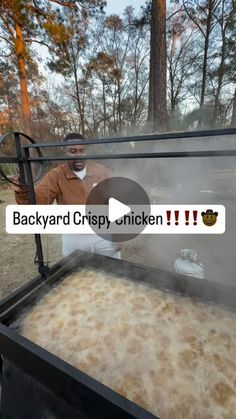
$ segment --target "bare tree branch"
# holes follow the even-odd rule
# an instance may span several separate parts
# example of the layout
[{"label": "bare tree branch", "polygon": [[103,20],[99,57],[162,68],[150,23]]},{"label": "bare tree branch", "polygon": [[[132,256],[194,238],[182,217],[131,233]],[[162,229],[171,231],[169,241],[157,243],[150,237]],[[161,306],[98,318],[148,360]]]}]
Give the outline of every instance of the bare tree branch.
[{"label": "bare tree branch", "polygon": [[59,0],[50,0],[50,2],[58,4],[64,7],[66,7],[71,8],[71,9],[75,7],[77,2],[76,0],[67,1]]},{"label": "bare tree branch", "polygon": [[5,37],[1,35],[0,34],[0,39],[4,40],[5,42],[9,44],[13,47],[14,47],[14,45],[10,40]]},{"label": "bare tree branch", "polygon": [[40,40],[29,38],[30,39],[25,39],[25,42],[30,43],[37,43],[47,47],[49,50],[50,51],[57,53],[55,52],[57,51],[45,42]]},{"label": "bare tree branch", "polygon": [[185,2],[183,2],[184,9],[188,16],[196,25],[200,31],[203,35],[204,37],[206,36],[205,33],[201,27],[198,23],[189,12],[188,9],[187,4],[186,6]]},{"label": "bare tree branch", "polygon": [[13,55],[14,54],[12,51],[11,53],[4,55],[5,54],[0,54],[0,57],[7,58]]},{"label": "bare tree branch", "polygon": [[9,33],[14,43],[15,39],[15,35],[14,31],[6,20],[3,14],[4,13],[0,13],[0,18],[3,22]]},{"label": "bare tree branch", "polygon": [[182,11],[185,11],[184,6],[181,6],[181,8],[171,14],[172,15],[167,16],[166,21],[166,22],[171,19],[171,18],[177,14]]}]

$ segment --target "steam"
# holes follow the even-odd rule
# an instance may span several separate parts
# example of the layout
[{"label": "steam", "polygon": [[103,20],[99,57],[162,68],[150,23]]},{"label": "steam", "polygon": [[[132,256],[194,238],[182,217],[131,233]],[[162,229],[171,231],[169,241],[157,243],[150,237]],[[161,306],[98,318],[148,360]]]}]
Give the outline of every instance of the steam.
[{"label": "steam", "polygon": [[[236,197],[236,187],[235,183],[236,171],[234,161],[235,157],[194,157],[188,158],[142,159],[114,160],[99,162],[109,166],[115,176],[122,176],[130,178],[143,186],[149,196],[152,203],[160,204],[201,204],[212,205],[221,204],[226,205],[227,225],[231,226],[222,236],[180,235],[163,235],[149,236],[143,235],[124,245],[123,258],[136,262],[173,271],[173,263],[179,255],[182,248],[192,248],[199,254],[199,260],[204,264],[205,278],[221,282],[235,283],[234,264],[234,251],[235,235],[232,230],[234,222],[234,206],[233,201]],[[235,149],[235,136],[216,137],[164,140],[117,144],[114,154],[119,153],[200,151]]]},{"label": "steam", "polygon": [[[192,248],[199,254],[199,260],[204,264],[205,278],[220,282],[235,283],[234,266],[234,258],[235,234],[233,230],[234,220],[234,200],[236,200],[236,171],[234,161],[235,157],[210,157],[190,158],[158,158],[111,160],[98,160],[98,163],[102,164],[111,169],[114,176],[120,176],[129,178],[139,183],[147,192],[152,203],[160,204],[202,204],[211,205],[222,204],[226,206],[227,228],[226,232],[222,236],[180,235],[163,235],[149,236],[143,235],[124,244],[123,248],[122,257],[130,261],[166,269],[172,271],[174,262],[179,256],[182,248]],[[222,136],[200,138],[196,136],[195,138],[121,143],[110,145],[89,145],[88,154],[109,154],[155,152],[169,152],[235,149],[235,136]],[[61,245],[59,235],[51,240],[51,236],[46,240],[50,243],[48,260],[51,262],[51,254],[55,254],[60,257],[58,251]],[[124,133],[131,136],[148,134],[137,127]],[[47,152],[44,148],[44,154],[54,154],[54,149]]]}]

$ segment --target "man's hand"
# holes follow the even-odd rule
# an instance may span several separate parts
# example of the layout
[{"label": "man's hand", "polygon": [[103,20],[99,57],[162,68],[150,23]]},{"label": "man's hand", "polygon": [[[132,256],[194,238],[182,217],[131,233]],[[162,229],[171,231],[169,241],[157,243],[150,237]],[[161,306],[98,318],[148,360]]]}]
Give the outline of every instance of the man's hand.
[{"label": "man's hand", "polygon": [[24,185],[23,186],[20,182],[20,177],[17,175],[9,177],[11,181],[15,183],[14,184],[12,183],[11,185],[11,189],[12,189],[17,193],[23,193],[28,192],[28,186]]}]

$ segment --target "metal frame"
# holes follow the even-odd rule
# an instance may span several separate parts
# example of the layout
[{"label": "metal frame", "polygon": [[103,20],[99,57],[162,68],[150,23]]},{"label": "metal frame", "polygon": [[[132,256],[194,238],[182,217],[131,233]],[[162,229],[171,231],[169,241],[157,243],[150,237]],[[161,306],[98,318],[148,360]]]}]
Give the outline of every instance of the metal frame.
[{"label": "metal frame", "polygon": [[79,251],[75,251],[52,267],[51,273],[45,281],[40,275],[0,302],[0,342],[1,354],[12,364],[48,388],[57,396],[64,400],[78,412],[78,417],[94,419],[121,419],[152,419],[156,417],[99,382],[33,343],[19,335],[17,327],[10,330],[9,326],[17,320],[25,310],[35,303],[38,299],[44,295],[56,284],[62,281],[72,271],[83,269],[88,267],[97,271],[103,271],[133,281],[145,283],[152,287],[194,298],[199,301],[212,302],[236,311],[236,302],[234,297],[236,293],[236,287],[204,280],[192,278],[155,268],[140,265]]},{"label": "metal frame", "polygon": [[160,269],[126,261],[114,259],[110,257],[93,254],[79,250],[76,251],[56,263],[50,270],[49,276],[45,279],[40,275],[28,282],[0,301],[0,323],[8,324],[18,317],[20,312],[33,303],[50,288],[63,279],[69,273],[79,268],[84,268],[91,267],[97,270],[102,270],[122,277],[125,275],[129,278],[136,281],[145,282],[159,289],[166,290],[179,294],[192,297],[198,300],[220,304],[231,309],[236,309],[236,303],[235,296],[236,290],[235,286],[223,284],[204,279],[204,280],[194,278]]},{"label": "metal frame", "polygon": [[[26,135],[21,133],[15,133],[17,156],[12,158],[0,157],[0,163],[18,162],[21,176],[21,181],[29,186],[29,195],[31,204],[36,204],[31,164],[33,162],[66,161],[75,160],[75,157],[52,157],[54,156],[43,157],[41,150],[43,148],[55,148],[68,146],[68,142],[54,143],[36,143]],[[187,139],[189,140],[201,138],[225,136],[229,136],[236,135],[236,128],[228,128],[230,129],[208,130],[189,132],[181,132],[164,134],[109,138],[94,140],[86,140],[87,145],[109,144],[118,143],[118,144],[132,142],[159,141]],[[81,156],[79,160],[113,160],[122,159],[165,158],[182,158],[217,157],[236,156],[236,148],[229,150],[219,150],[168,152],[131,153],[113,154],[93,155]],[[48,263],[44,262],[43,252],[41,238],[40,234],[35,234],[36,252],[37,256],[38,270],[41,275],[45,277],[49,276],[50,270]],[[20,145],[19,135],[23,135],[31,141],[32,144]],[[36,149],[40,157],[30,157],[30,149]],[[72,141],[76,145],[84,144],[84,140]]]},{"label": "metal frame", "polygon": [[[1,137],[0,138],[0,146],[9,135],[13,135],[14,137],[16,153],[16,157],[1,157],[0,155],[0,164],[3,163],[18,163],[19,169],[19,173],[22,184],[25,184],[25,175],[24,171],[23,154],[21,142],[20,138],[21,136],[27,139],[31,144],[35,144],[34,140],[29,136],[23,133],[19,132],[8,132],[8,133]],[[12,180],[7,177],[1,167],[0,168],[0,173],[3,178],[10,183],[15,184]],[[36,148],[37,153],[39,157],[43,157],[43,155],[40,148]],[[41,177],[42,173],[42,167],[40,166],[41,169],[39,174],[38,175],[35,180],[36,181]]]},{"label": "metal frame", "polygon": [[[221,304],[236,311],[235,293],[235,287],[222,285],[204,280],[195,279],[152,268],[143,267],[127,262],[77,251],[49,269],[44,262],[40,235],[35,235],[36,246],[38,254],[40,275],[22,287],[0,302],[0,340],[1,354],[22,370],[53,391],[57,396],[62,398],[79,411],[79,417],[101,418],[101,411],[103,419],[120,419],[154,419],[154,416],[90,377],[19,335],[16,331],[8,327],[22,312],[50,289],[55,284],[62,280],[72,270],[83,267],[106,270],[117,275],[124,275],[133,280],[142,280],[146,278],[151,286],[157,286],[161,289],[167,289],[173,292]],[[218,150],[216,151],[153,153],[139,153],[80,157],[80,159],[104,159],[169,158],[235,156],[236,150]],[[13,159],[0,158],[0,163],[17,162],[23,167],[26,175],[26,182],[29,186],[30,198],[31,202],[35,204],[35,198],[31,165],[31,161],[39,161],[74,160],[74,158],[43,157],[29,158],[29,148],[57,147],[69,144],[67,143],[52,143],[50,144],[21,145],[21,155]],[[189,133],[164,134],[157,136],[132,137],[93,141],[87,141],[87,144],[125,143],[131,141],[142,141],[176,139],[231,135],[236,135],[236,129],[228,130],[204,131]],[[73,144],[85,144],[81,140]]]},{"label": "metal frame", "polygon": [[[32,145],[36,145],[34,141],[31,137],[26,134],[19,132],[9,132],[0,138],[0,144],[4,142],[5,138],[10,135],[14,136],[16,155],[16,157],[0,157],[0,163],[18,163],[19,171],[20,181],[22,185],[28,184],[31,191],[31,203],[36,203],[33,201],[34,191],[34,183],[31,165],[25,164],[25,152],[20,138],[21,136],[27,139]],[[39,273],[45,277],[48,274],[49,268],[43,261],[43,252],[41,238],[39,234],[35,234],[36,254],[35,260],[38,265],[38,269]],[[5,180],[12,184],[16,184],[12,180],[7,177],[4,172],[0,166],[0,173]],[[44,158],[40,148],[36,147],[38,158]],[[42,173],[42,166],[39,175],[35,181],[39,179]],[[42,160],[38,162],[42,165]],[[29,156],[29,148],[28,151],[28,158]]]},{"label": "metal frame", "polygon": [[[101,267],[105,262],[107,272],[119,273],[114,268],[113,259],[106,257],[96,256],[78,251],[76,251],[53,267],[54,273],[48,277],[46,281],[42,281],[41,277],[35,278],[30,285],[27,284],[0,303],[0,314],[1,318],[0,331],[0,341],[1,353],[6,359],[26,373],[51,390],[57,396],[63,399],[78,412],[78,417],[82,417],[110,419],[154,419],[156,417],[81,371],[80,371],[21,336],[13,329],[9,329],[8,325],[12,323],[22,312],[50,289],[54,285],[59,282],[74,269],[88,266]],[[119,261],[115,261],[119,272],[124,274],[129,264],[124,262],[122,268]]]},{"label": "metal frame", "polygon": [[[204,137],[215,136],[213,137],[228,135],[236,135],[236,128],[227,128],[229,129],[206,130],[194,131],[182,132],[166,133],[162,134],[140,135],[124,137],[113,137],[100,139],[90,140],[86,140],[86,144],[102,144],[119,143],[136,142],[151,141],[181,139],[196,139],[196,137],[202,138]],[[53,147],[58,146],[57,142],[48,143],[42,142],[44,143],[37,143],[32,147],[38,147],[42,148],[47,147]],[[62,142],[60,145],[63,146],[68,145],[68,142]],[[83,144],[85,141],[78,141],[78,143]],[[74,139],[72,143],[75,143]]]}]

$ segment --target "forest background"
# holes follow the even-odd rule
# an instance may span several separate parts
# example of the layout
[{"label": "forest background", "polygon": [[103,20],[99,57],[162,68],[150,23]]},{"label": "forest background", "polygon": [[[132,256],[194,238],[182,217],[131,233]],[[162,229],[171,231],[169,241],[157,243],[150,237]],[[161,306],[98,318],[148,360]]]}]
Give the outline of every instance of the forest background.
[{"label": "forest background", "polygon": [[0,5],[0,135],[12,130],[20,130],[42,141],[59,140],[70,131],[80,132],[91,138],[155,132],[236,126],[236,8],[234,0],[178,0],[174,1],[156,0],[148,1],[139,9],[128,5],[121,15],[107,15],[106,3],[102,0],[65,1],[61,0],[1,0]]}]

